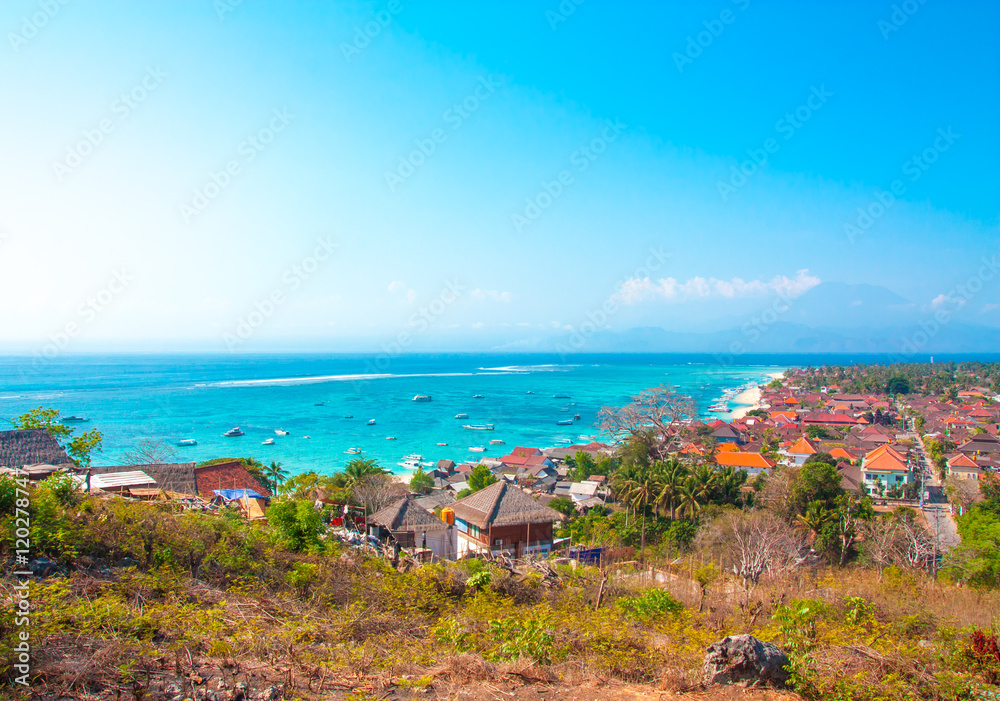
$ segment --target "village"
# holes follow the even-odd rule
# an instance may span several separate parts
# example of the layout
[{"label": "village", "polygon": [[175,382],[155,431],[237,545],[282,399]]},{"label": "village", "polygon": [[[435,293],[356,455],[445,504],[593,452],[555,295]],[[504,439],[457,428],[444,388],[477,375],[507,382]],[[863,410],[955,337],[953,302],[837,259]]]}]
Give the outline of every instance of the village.
[{"label": "village", "polygon": [[[615,551],[630,543],[574,537],[565,522],[589,512],[634,514],[661,507],[672,516],[696,517],[700,507],[711,501],[705,483],[698,498],[696,481],[726,484],[730,494],[723,503],[750,506],[763,499],[762,487],[775,472],[820,461],[835,467],[843,491],[856,499],[869,498],[876,512],[916,508],[932,538],[945,547],[959,544],[954,518],[982,499],[979,488],[984,476],[1000,470],[1000,414],[995,393],[985,385],[954,392],[952,397],[882,392],[848,393],[836,384],[815,388],[816,370],[794,368],[761,389],[755,407],[730,420],[697,420],[697,410],[669,392],[673,413],[644,418],[630,430],[655,444],[644,460],[667,460],[681,468],[680,483],[657,483],[658,498],[637,499],[621,463],[630,437],[627,426],[608,420],[603,427],[609,435],[617,428],[616,442],[579,444],[555,448],[517,446],[504,456],[465,463],[443,460],[402,480],[359,455],[351,481],[310,473],[285,480],[280,471],[271,477],[250,459],[221,459],[204,463],[165,463],[80,467],[45,427],[0,432],[0,467],[38,481],[60,473],[70,474],[81,491],[127,499],[166,502],[177,508],[209,512],[232,507],[249,521],[266,521],[271,501],[280,496],[311,500],[335,539],[360,547],[384,547],[422,561],[471,557],[576,556]],[[645,529],[639,541],[630,544],[646,546]]]}]

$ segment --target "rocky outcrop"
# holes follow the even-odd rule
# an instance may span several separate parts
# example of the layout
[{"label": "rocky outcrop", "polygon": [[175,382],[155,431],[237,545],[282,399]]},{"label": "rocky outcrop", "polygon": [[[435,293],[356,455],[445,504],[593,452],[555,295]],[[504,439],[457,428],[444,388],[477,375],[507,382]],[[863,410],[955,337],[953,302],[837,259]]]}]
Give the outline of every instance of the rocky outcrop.
[{"label": "rocky outcrop", "polygon": [[703,671],[704,684],[743,684],[747,686],[769,685],[779,687],[784,685],[789,675],[785,668],[790,663],[786,654],[773,644],[761,641],[750,635],[740,635],[727,637],[710,645],[706,653]]}]

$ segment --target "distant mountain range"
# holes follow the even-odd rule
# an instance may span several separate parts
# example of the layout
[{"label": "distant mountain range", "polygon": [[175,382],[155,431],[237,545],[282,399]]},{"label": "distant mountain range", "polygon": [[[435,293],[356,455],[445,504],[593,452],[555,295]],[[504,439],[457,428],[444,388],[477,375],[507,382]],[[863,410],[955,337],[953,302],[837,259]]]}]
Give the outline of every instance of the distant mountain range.
[{"label": "distant mountain range", "polygon": [[936,321],[933,313],[883,287],[873,285],[830,282],[820,284],[786,304],[780,300],[765,305],[759,313],[740,319],[730,318],[723,330],[708,332],[683,332],[655,326],[616,331],[602,330],[589,335],[571,334],[510,344],[504,349],[568,352],[676,352],[734,354],[757,353],[899,353],[905,357],[936,353],[1000,353],[1000,328],[972,323],[957,316],[951,317],[942,325]]}]

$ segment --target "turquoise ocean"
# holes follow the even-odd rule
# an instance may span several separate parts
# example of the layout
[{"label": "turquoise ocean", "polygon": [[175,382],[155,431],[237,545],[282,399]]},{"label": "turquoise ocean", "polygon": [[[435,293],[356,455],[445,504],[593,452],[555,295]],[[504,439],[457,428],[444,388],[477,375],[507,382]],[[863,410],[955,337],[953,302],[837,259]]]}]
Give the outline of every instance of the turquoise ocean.
[{"label": "turquoise ocean", "polygon": [[[410,355],[378,360],[370,356],[272,355],[76,355],[51,360],[11,356],[0,358],[0,420],[7,421],[39,405],[88,419],[77,430],[96,428],[105,433],[104,451],[96,455],[93,464],[119,464],[122,453],[143,439],[161,440],[174,446],[183,439],[195,439],[198,445],[176,448],[176,461],[201,461],[219,457],[252,456],[266,463],[277,459],[292,473],[311,470],[327,473],[341,469],[353,456],[345,452],[355,447],[399,474],[406,471],[397,464],[408,454],[421,454],[426,462],[449,458],[458,462],[501,456],[517,445],[548,448],[601,439],[597,415],[602,406],[626,404],[632,395],[659,384],[672,384],[695,399],[702,415],[726,390],[768,381],[768,375],[795,364],[817,363],[817,357],[767,356],[752,364],[723,365],[708,355],[647,355],[625,354],[560,357],[537,355]],[[494,431],[466,431],[464,424],[494,424]],[[246,435],[229,439],[222,435],[238,425]],[[413,402],[417,394],[431,396],[430,402]],[[469,451],[470,446],[485,446],[485,454]],[[570,427],[556,424],[580,416]],[[504,440],[504,445],[490,445],[489,440]],[[288,431],[288,436],[276,435],[276,428]],[[275,445],[261,445],[271,437]]]}]

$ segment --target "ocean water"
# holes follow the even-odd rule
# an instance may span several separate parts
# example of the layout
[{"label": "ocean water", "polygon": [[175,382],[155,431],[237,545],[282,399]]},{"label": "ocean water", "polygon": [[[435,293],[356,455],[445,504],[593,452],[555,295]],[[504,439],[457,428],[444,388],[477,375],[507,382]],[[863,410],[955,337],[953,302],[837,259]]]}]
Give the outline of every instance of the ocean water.
[{"label": "ocean water", "polygon": [[[244,356],[213,355],[69,356],[45,362],[21,357],[0,357],[0,419],[7,420],[38,406],[58,408],[63,414],[87,417],[78,430],[97,428],[105,434],[104,452],[95,455],[94,464],[117,464],[123,452],[145,437],[175,444],[182,439],[196,439],[197,446],[175,448],[177,461],[200,461],[217,457],[252,456],[266,462],[278,460],[292,473],[309,470],[327,473],[338,470],[353,457],[345,452],[356,447],[399,474],[405,471],[398,464],[406,454],[419,453],[427,462],[446,458],[460,462],[503,455],[516,445],[548,448],[601,438],[597,415],[602,406],[622,405],[641,390],[668,382],[694,398],[702,413],[728,389],[768,380],[768,375],[803,359],[773,356],[754,364],[722,366],[709,355],[598,355],[575,357],[569,363],[548,355],[471,355],[413,355],[393,358],[380,370],[365,356],[274,355]],[[493,423],[495,431],[466,431],[461,425]],[[238,425],[247,435],[229,439],[221,434]],[[577,415],[581,418],[570,427],[555,424]],[[416,394],[431,395],[431,402],[412,402]],[[486,446],[486,453],[471,452],[469,446]],[[278,428],[291,432],[287,437],[274,434]],[[261,445],[266,438],[275,438],[273,446]],[[489,445],[492,439],[503,440],[505,445]]]}]

